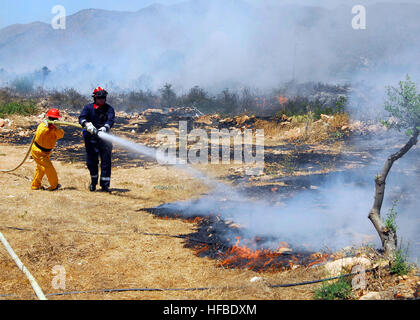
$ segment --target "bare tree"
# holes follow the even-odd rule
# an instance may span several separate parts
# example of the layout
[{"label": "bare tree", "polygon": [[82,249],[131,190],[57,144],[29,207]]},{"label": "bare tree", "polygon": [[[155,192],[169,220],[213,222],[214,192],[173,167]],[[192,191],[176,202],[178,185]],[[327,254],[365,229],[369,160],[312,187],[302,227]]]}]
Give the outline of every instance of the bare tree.
[{"label": "bare tree", "polygon": [[403,157],[411,148],[417,144],[420,127],[420,95],[416,89],[415,83],[410,80],[408,75],[406,81],[400,81],[398,88],[388,86],[387,91],[388,98],[383,107],[389,112],[391,117],[387,120],[381,122],[390,129],[393,128],[399,131],[403,129],[406,130],[406,134],[410,137],[407,143],[397,152],[388,157],[381,172],[375,178],[375,196],[373,206],[369,214],[369,218],[372,222],[380,237],[385,256],[391,259],[395,256],[397,245],[397,235],[395,229],[387,227],[384,221],[381,217],[381,210],[385,193],[386,180],[394,162]]}]

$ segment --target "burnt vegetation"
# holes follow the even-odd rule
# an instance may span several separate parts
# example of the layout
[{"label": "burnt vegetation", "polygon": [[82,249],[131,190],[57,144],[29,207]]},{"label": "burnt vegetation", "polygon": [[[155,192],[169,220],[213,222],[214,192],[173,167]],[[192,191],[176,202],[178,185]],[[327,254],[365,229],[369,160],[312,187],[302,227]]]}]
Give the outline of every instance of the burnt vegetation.
[{"label": "burnt vegetation", "polygon": [[[254,114],[258,116],[271,116],[284,114],[288,116],[311,114],[318,120],[321,114],[332,114],[344,112],[347,101],[347,95],[350,85],[337,85],[311,82],[301,83],[290,81],[280,87],[262,93],[258,90],[246,87],[236,89],[226,88],[218,92],[211,92],[199,86],[195,86],[184,92],[177,93],[171,84],[167,83],[157,90],[125,90],[109,88],[108,102],[118,110],[131,113],[142,112],[147,109],[154,108],[169,109],[173,108],[192,107],[205,114],[219,114],[223,116],[231,116],[243,114]],[[90,95],[83,94],[74,88],[56,89],[47,89],[43,87],[43,82],[50,72],[48,68],[44,67],[30,76],[17,78],[0,89],[0,105],[12,102],[31,102],[36,103],[42,100],[47,100],[49,105],[76,110],[80,110],[83,106],[91,101]]]}]

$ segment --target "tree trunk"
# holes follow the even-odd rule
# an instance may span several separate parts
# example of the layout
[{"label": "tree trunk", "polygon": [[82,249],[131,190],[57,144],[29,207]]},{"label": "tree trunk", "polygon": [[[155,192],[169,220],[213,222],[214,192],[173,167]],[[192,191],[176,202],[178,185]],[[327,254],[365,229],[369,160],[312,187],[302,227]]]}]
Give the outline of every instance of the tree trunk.
[{"label": "tree trunk", "polygon": [[381,216],[381,210],[384,198],[386,179],[391,168],[394,162],[404,156],[417,142],[419,132],[416,128],[413,134],[409,141],[397,152],[388,157],[383,168],[382,172],[375,177],[375,194],[374,203],[372,209],[370,210],[369,217],[380,237],[385,256],[391,259],[395,257],[395,253],[397,248],[397,234],[394,230],[386,228],[385,224]]}]

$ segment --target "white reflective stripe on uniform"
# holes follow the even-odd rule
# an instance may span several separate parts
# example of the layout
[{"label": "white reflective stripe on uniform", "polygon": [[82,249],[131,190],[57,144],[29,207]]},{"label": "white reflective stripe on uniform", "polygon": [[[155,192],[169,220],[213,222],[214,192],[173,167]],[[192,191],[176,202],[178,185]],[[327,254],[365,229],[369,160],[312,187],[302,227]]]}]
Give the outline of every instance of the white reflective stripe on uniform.
[{"label": "white reflective stripe on uniform", "polygon": [[110,181],[110,177],[101,177],[100,180],[105,181]]},{"label": "white reflective stripe on uniform", "polygon": [[96,176],[91,176],[91,178],[98,178],[98,175],[94,175]]}]

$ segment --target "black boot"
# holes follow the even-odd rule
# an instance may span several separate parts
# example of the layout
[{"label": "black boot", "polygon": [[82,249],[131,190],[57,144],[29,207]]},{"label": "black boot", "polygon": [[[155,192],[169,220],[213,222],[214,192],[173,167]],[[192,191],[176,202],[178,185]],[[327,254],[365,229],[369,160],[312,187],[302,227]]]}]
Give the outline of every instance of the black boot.
[{"label": "black boot", "polygon": [[95,177],[91,177],[91,183],[89,187],[89,190],[92,192],[96,191],[96,186],[98,183],[98,179],[96,175]]}]

